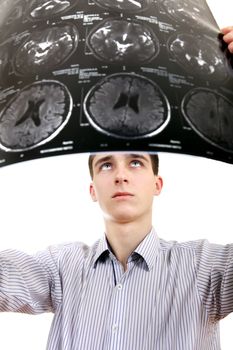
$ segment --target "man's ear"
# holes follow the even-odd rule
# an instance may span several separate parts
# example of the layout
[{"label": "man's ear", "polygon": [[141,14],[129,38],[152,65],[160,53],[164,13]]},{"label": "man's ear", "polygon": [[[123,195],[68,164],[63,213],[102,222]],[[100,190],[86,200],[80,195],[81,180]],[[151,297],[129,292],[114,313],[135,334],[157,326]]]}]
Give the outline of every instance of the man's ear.
[{"label": "man's ear", "polygon": [[163,186],[163,180],[161,176],[156,176],[155,179],[155,188],[154,195],[157,196],[161,193]]},{"label": "man's ear", "polygon": [[97,202],[97,198],[95,192],[94,186],[93,183],[91,183],[89,189],[90,194],[93,201],[93,202]]}]

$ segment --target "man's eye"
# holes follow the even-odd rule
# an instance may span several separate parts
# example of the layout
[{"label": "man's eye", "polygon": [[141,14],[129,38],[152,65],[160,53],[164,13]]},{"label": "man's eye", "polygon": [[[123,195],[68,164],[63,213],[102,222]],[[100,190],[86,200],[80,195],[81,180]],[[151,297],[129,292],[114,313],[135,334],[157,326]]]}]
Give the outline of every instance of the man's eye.
[{"label": "man's eye", "polygon": [[100,167],[101,170],[107,170],[111,169],[111,163],[103,163]]},{"label": "man's eye", "polygon": [[133,160],[131,163],[132,166],[135,167],[139,167],[143,164],[141,162],[137,160]]}]

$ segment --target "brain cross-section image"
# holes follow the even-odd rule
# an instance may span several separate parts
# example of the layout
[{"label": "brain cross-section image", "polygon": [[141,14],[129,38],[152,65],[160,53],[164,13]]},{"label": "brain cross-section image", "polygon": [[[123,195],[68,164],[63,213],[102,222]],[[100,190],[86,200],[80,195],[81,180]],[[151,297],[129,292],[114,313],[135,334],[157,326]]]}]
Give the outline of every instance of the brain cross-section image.
[{"label": "brain cross-section image", "polygon": [[90,48],[96,57],[103,61],[112,63],[129,62],[133,62],[140,63],[149,61],[157,55],[159,51],[159,41],[151,29],[144,25],[135,21],[130,22],[122,19],[111,19],[105,21],[91,32],[88,39],[88,43]]},{"label": "brain cross-section image", "polygon": [[124,11],[134,13],[146,10],[151,4],[153,0],[94,0],[95,3],[100,6],[111,10]]},{"label": "brain cross-section image", "polygon": [[63,12],[70,8],[71,4],[71,1],[67,0],[49,0],[45,1],[41,0],[35,0],[30,2],[30,6],[29,10],[30,16],[32,19],[37,20],[49,17]]},{"label": "brain cross-section image", "polygon": [[190,24],[190,21],[193,22],[193,25],[198,25],[202,24],[206,22],[203,13],[203,9],[201,5],[196,0],[195,2],[191,0],[190,1],[186,0],[187,1],[179,0],[161,0],[161,3],[165,11],[173,18],[179,23],[185,23]]},{"label": "brain cross-section image", "polygon": [[157,134],[163,130],[169,121],[170,117],[170,107],[165,96],[157,84],[143,76],[127,73],[109,75],[91,89],[84,100],[84,110],[91,124],[98,130],[106,134],[121,138],[136,138],[150,136]]},{"label": "brain cross-section image", "polygon": [[22,151],[34,148],[50,140],[59,133],[67,122],[70,116],[72,107],[72,101],[70,93],[62,83],[55,81],[42,81],[31,84],[23,89],[11,100],[2,112],[0,116],[0,148],[1,148],[7,151]]},{"label": "brain cross-section image", "polygon": [[213,91],[202,88],[197,88],[188,93],[185,97],[182,103],[182,110],[186,119],[195,131],[208,142],[227,151],[233,152],[233,104],[225,97]]},{"label": "brain cross-section image", "polygon": [[226,79],[229,73],[227,72],[226,65],[224,61],[224,56],[219,49],[217,45],[216,41],[210,39],[206,37],[202,39],[194,36],[190,34],[179,34],[170,38],[168,45],[170,52],[179,64],[179,65],[185,69],[189,72],[191,71],[200,78],[205,79],[211,79],[221,81]]},{"label": "brain cross-section image", "polygon": [[27,74],[35,74],[42,73],[51,69],[61,64],[71,56],[77,48],[79,35],[77,30],[74,25],[67,24],[62,26],[54,26],[50,28],[46,28],[43,30],[33,32],[19,48],[16,53],[14,60],[15,72],[22,75]]}]

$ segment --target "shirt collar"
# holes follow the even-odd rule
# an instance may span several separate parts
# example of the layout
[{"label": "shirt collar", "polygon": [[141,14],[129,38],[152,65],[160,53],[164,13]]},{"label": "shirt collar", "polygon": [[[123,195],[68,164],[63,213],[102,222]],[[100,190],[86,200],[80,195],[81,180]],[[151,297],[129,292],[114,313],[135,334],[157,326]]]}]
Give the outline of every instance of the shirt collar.
[{"label": "shirt collar", "polygon": [[94,267],[96,267],[97,261],[101,259],[103,256],[103,258],[111,253],[110,252],[110,251],[106,237],[105,235],[103,238],[98,241],[93,261]]},{"label": "shirt collar", "polygon": [[155,264],[160,247],[160,244],[159,239],[153,227],[150,232],[138,246],[135,250],[134,252],[138,254],[143,258],[146,263],[147,267],[149,271],[152,269]]},{"label": "shirt collar", "polygon": [[[159,239],[153,227],[152,229],[144,239],[138,246],[134,251],[134,253],[136,253],[142,257],[145,262],[149,271],[152,269],[156,261],[157,256],[160,246]],[[103,259],[111,253],[107,240],[105,235],[103,238],[99,240],[96,249],[96,250],[93,261],[95,267],[96,263],[102,258]]]}]

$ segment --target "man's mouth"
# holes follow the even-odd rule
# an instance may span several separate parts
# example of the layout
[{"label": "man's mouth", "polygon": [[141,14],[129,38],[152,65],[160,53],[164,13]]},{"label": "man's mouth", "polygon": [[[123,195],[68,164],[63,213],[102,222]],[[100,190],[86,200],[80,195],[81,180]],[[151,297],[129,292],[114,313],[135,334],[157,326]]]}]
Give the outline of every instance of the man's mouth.
[{"label": "man's mouth", "polygon": [[134,195],[132,193],[126,192],[117,192],[111,197],[114,198],[120,198],[127,197],[131,197]]}]

